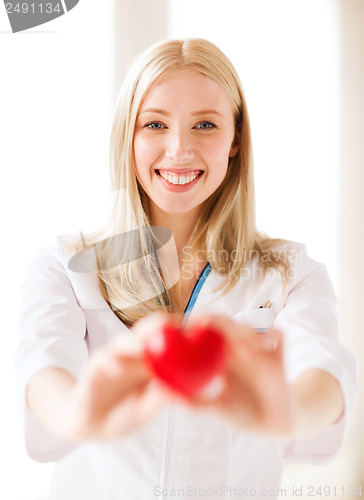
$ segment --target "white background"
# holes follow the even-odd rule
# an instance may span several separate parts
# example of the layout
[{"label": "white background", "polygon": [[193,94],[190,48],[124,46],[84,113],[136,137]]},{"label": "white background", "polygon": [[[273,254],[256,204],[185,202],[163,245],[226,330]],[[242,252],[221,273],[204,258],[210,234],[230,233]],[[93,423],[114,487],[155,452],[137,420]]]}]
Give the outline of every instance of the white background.
[{"label": "white background", "polygon": [[113,20],[112,2],[103,2],[102,6],[95,0],[81,1],[73,10],[52,22],[22,33],[12,34],[1,2],[0,35],[1,77],[0,86],[1,131],[0,136],[1,188],[1,260],[3,264],[1,293],[2,345],[0,352],[1,387],[2,401],[0,436],[0,498],[4,500],[20,500],[46,497],[53,465],[33,463],[25,454],[16,408],[16,394],[13,364],[13,353],[18,340],[18,315],[21,283],[25,267],[38,247],[51,241],[58,234],[97,227],[108,211],[108,153],[113,101]]},{"label": "white background", "polygon": [[[1,289],[2,339],[0,357],[2,405],[0,435],[0,498],[7,500],[45,498],[53,466],[33,463],[25,454],[16,409],[16,392],[12,358],[18,339],[17,329],[21,282],[26,264],[38,247],[52,240],[56,234],[96,228],[109,210],[108,150],[114,100],[114,25],[112,1],[82,0],[71,12],[50,23],[23,33],[12,34],[8,20],[0,5],[0,46],[1,68],[0,92],[1,238],[2,284]],[[245,92],[251,119],[255,160],[258,227],[272,236],[292,239],[306,243],[312,256],[326,263],[338,289],[338,249],[339,107],[339,35],[336,3],[329,0],[256,0],[198,0],[165,0],[170,14],[169,33],[171,37],[199,36],[207,38],[216,43],[230,58],[239,72]],[[142,36],[142,30],[136,30],[136,36]]]}]

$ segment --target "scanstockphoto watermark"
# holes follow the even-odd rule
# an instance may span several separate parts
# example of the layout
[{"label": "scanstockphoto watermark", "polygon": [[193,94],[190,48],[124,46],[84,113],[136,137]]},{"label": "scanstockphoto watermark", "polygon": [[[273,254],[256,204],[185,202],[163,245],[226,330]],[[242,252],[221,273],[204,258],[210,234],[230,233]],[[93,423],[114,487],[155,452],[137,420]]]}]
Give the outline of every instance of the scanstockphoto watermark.
[{"label": "scanstockphoto watermark", "polygon": [[[294,248],[267,249],[260,251],[253,249],[245,249],[229,251],[225,249],[213,250],[213,249],[193,251],[192,246],[184,246],[179,259],[172,232],[168,228],[157,226],[146,226],[115,235],[87,246],[81,230],[80,234],[84,248],[71,259],[68,266],[70,270],[78,272],[93,272],[94,270],[90,263],[94,258],[95,253],[102,254],[105,248],[109,248],[109,258],[101,264],[100,272],[145,258],[147,254],[152,255],[158,260],[157,266],[163,269],[179,268],[185,279],[197,278],[201,270],[200,264],[207,260],[213,268],[215,275],[224,279],[228,276],[240,280],[250,280],[259,281],[276,279],[280,268],[286,268],[286,277],[290,280],[297,278],[298,267],[294,264],[303,259],[303,252]],[[176,278],[171,285],[172,286],[179,280],[174,271],[173,274]],[[169,247],[169,251],[163,252],[163,247]],[[149,247],[145,247],[146,241],[149,241]]]},{"label": "scanstockphoto watermark", "polygon": [[198,487],[191,485],[187,485],[186,487],[180,488],[171,488],[167,489],[160,486],[155,486],[153,491],[156,498],[161,497],[168,497],[183,498],[187,497],[196,498],[207,498],[211,497],[214,498],[218,497],[227,498],[245,498],[264,497],[273,499],[274,498],[287,497],[287,490],[283,488],[266,488],[258,489],[246,487],[244,488],[235,488],[229,485],[214,485],[210,487]]},{"label": "scanstockphoto watermark", "polygon": [[[200,264],[206,260],[213,266],[215,274],[222,278],[228,276],[233,277],[239,280],[255,280],[259,281],[276,279],[280,269],[286,268],[286,276],[289,280],[293,280],[297,277],[298,269],[296,263],[304,259],[302,252],[293,248],[287,249],[272,250],[268,249],[260,252],[255,249],[244,249],[241,251],[235,250],[229,251],[222,249],[216,251],[212,250],[192,252],[192,246],[186,246],[182,248],[181,257],[181,270],[187,279],[195,277],[196,264]],[[247,264],[241,266],[236,264],[243,261]]]},{"label": "scanstockphoto watermark", "polygon": [[[238,267],[237,269],[233,269],[230,263],[223,266],[214,266],[214,275],[222,279],[226,279],[229,275],[229,279],[235,278],[239,281],[243,281],[250,280],[258,283],[271,280],[272,281],[276,280],[280,275],[279,270],[276,268],[267,266],[267,268],[255,266]],[[198,278],[199,273],[192,263],[183,263],[181,266],[181,272],[186,280],[187,279]],[[293,267],[289,267],[287,270],[287,276],[288,280],[294,280],[298,274],[297,268]]]},{"label": "scanstockphoto watermark", "polygon": [[221,249],[217,251],[211,250],[204,252],[201,250],[194,252],[192,250],[192,246],[184,246],[182,250],[182,256],[184,261],[188,262],[194,260],[201,262],[206,258],[209,262],[213,261],[232,262],[238,262],[243,259],[246,262],[257,260],[267,264],[272,263],[277,263],[283,261],[287,263],[299,262],[303,260],[303,252],[293,247],[274,249],[264,249],[259,252],[257,249],[243,248],[240,252],[237,248],[229,252],[227,249]]},{"label": "scanstockphoto watermark", "polygon": [[[157,267],[169,271],[166,273],[175,278],[169,283],[172,287],[178,280],[181,272],[186,279],[198,278],[201,270],[200,264],[207,260],[213,268],[215,275],[223,279],[227,277],[239,280],[253,280],[259,282],[265,280],[275,280],[279,273],[279,269],[286,268],[286,277],[290,280],[295,279],[298,272],[297,263],[305,257],[301,249],[291,248],[267,249],[259,252],[255,249],[233,249],[230,253],[227,249],[201,251],[203,250],[193,251],[192,246],[184,246],[179,259],[172,232],[168,228],[156,226],[147,226],[115,235],[88,246],[80,230],[80,235],[83,242],[83,249],[71,258],[68,266],[71,271],[80,272],[94,272],[94,267],[90,263],[95,259],[95,254],[102,255],[105,249],[109,249],[107,261],[98,258],[100,265],[100,273],[136,261],[145,259],[147,255],[154,257],[154,262]],[[149,241],[146,249],[144,245]]]},{"label": "scanstockphoto watermark", "polygon": [[237,488],[227,485],[205,487],[205,488],[189,485],[183,488],[171,488],[167,489],[160,486],[155,486],[153,491],[156,498],[163,496],[186,498],[207,498],[209,497],[216,498],[220,497],[225,498],[266,498],[277,499],[286,497],[291,498],[307,497],[318,498],[326,497],[327,498],[333,498],[360,497],[364,496],[364,487],[361,485],[319,485],[292,485],[287,488],[263,488],[259,489],[247,487],[243,488]]},{"label": "scanstockphoto watermark", "polygon": [[29,29],[49,22],[63,15],[73,9],[79,2],[79,0],[40,0],[26,1],[4,0],[5,10],[9,20],[13,33],[15,33]]}]

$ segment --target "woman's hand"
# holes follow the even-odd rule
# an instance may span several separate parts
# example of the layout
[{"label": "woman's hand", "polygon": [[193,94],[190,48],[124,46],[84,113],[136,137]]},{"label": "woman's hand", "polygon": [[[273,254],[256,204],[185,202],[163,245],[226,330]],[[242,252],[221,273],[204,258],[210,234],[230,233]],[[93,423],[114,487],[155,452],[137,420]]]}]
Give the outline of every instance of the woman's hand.
[{"label": "woman's hand", "polygon": [[93,353],[77,381],[68,373],[57,368],[47,368],[37,373],[28,385],[28,405],[39,417],[45,426],[60,437],[74,441],[97,440],[106,440],[123,436],[145,423],[168,401],[173,397],[169,391],[153,379],[144,361],[144,341],[165,319],[165,314],[157,313],[137,322],[128,336],[118,336],[106,346]]},{"label": "woman's hand", "polygon": [[252,328],[238,324],[228,317],[216,315],[210,315],[193,320],[197,323],[210,324],[219,329],[225,335],[228,345],[228,352],[224,372],[221,377],[214,381],[203,394],[184,402],[194,407],[212,410],[227,419],[240,429],[275,434],[283,434],[291,432],[294,424],[294,407],[289,384],[285,381],[282,350],[282,333],[276,330],[271,330],[265,333],[258,333]]},{"label": "woman's hand", "polygon": [[144,358],[144,342],[166,318],[165,314],[156,313],[139,321],[133,326],[131,336],[118,337],[107,346],[91,356],[84,372],[74,387],[71,398],[72,404],[72,411],[69,420],[69,434],[78,439],[108,439],[120,437],[145,423],[168,401],[173,397],[169,391],[152,378],[151,374],[146,366]]}]

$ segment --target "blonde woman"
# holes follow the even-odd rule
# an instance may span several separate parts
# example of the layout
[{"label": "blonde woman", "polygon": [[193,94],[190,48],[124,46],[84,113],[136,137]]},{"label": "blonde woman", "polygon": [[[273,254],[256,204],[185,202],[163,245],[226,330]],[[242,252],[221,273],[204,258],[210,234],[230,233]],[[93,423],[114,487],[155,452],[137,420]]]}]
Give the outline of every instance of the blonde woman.
[{"label": "blonde woman", "polygon": [[[36,460],[57,462],[49,500],[185,498],[255,498],[278,497],[284,459],[320,464],[333,458],[340,448],[351,417],[355,396],[355,359],[339,341],[335,296],[324,266],[308,258],[304,245],[267,238],[255,229],[253,170],[249,118],[238,75],[225,55],[211,43],[200,38],[162,42],[144,53],[133,67],[121,91],[111,136],[111,182],[115,198],[113,211],[104,227],[92,234],[60,236],[54,246],[40,249],[29,267],[25,281],[21,323],[22,340],[17,352],[21,403],[28,453]],[[184,325],[211,324],[224,335],[230,352],[224,372],[196,397],[184,398],[157,381],[144,362],[145,343],[158,340],[160,328],[170,317]]]}]

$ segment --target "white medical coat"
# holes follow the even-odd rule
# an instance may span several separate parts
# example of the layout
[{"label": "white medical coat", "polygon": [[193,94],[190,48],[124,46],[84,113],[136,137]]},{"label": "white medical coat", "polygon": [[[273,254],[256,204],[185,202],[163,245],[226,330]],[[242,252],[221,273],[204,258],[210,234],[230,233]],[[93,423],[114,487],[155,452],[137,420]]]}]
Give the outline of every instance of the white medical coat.
[{"label": "white medical coat", "polygon": [[[254,259],[243,272],[237,285],[226,295],[214,292],[223,278],[210,268],[205,268],[190,298],[188,314],[192,316],[201,313],[222,313],[258,329],[273,326],[284,332],[284,362],[286,378],[291,381],[308,368],[320,368],[332,374],[341,384],[345,400],[345,415],[339,422],[308,438],[294,439],[280,439],[236,430],[214,417],[179,405],[169,405],[143,427],[120,439],[104,443],[86,443],[77,447],[52,435],[25,406],[25,389],[32,376],[41,369],[48,367],[61,367],[77,377],[90,352],[106,343],[116,335],[129,335],[130,331],[111,310],[99,291],[97,275],[72,272],[68,268],[69,255],[63,242],[73,240],[68,237],[58,237],[54,245],[39,249],[28,269],[23,288],[23,302],[21,312],[21,341],[16,354],[16,362],[20,386],[20,404],[27,450],[30,457],[40,462],[55,461],[55,472],[48,500],[139,500],[206,497],[211,499],[252,498],[273,499],[280,484],[284,459],[316,464],[325,463],[336,455],[344,438],[354,408],[356,371],[355,357],[339,342],[336,298],[325,266],[309,258],[303,245],[290,243],[279,248],[290,252],[292,265],[289,283],[284,289],[278,271],[271,271],[261,284],[261,267]],[[268,300],[273,305],[269,308],[261,308]]]}]

